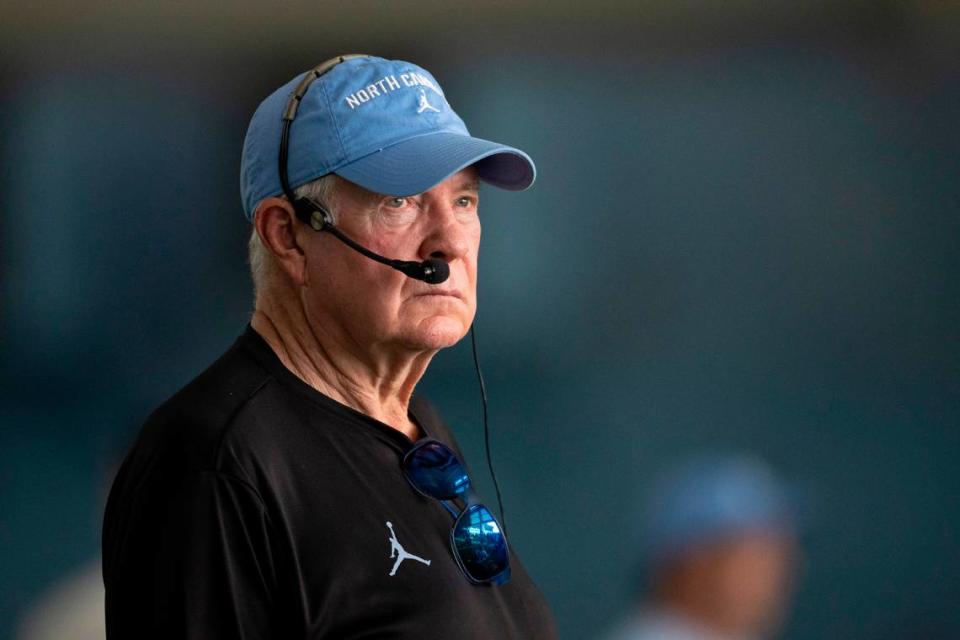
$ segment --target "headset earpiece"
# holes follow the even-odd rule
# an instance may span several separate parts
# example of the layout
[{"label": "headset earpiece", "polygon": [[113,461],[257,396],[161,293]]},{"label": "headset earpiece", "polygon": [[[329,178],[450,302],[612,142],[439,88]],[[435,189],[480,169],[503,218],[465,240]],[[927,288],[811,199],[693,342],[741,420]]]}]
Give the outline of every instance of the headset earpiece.
[{"label": "headset earpiece", "polygon": [[304,197],[302,198],[296,198],[292,203],[298,219],[307,224],[316,231],[328,231],[333,225],[333,221],[332,216],[328,210],[318,203],[308,198]]}]

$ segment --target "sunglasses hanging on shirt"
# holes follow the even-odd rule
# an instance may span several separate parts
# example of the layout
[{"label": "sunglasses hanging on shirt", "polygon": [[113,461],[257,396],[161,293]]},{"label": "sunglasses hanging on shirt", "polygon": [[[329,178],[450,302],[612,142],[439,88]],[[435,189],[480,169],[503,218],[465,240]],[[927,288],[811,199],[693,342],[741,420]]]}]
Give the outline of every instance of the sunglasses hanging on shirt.
[{"label": "sunglasses hanging on shirt", "polygon": [[[444,444],[434,439],[426,438],[417,442],[405,455],[402,464],[403,472],[410,483],[421,495],[439,500],[455,520],[450,532],[451,551],[462,573],[472,584],[503,584],[509,580],[510,574],[508,546],[504,532],[488,508],[478,502],[465,468],[454,452]],[[462,501],[464,505],[461,509],[453,500]]]}]

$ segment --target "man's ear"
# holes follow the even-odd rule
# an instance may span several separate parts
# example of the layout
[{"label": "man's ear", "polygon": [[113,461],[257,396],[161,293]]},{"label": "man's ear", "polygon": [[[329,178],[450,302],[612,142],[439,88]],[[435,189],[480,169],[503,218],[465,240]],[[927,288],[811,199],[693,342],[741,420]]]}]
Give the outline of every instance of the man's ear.
[{"label": "man's ear", "polygon": [[254,225],[263,245],[273,256],[279,266],[296,286],[304,286],[307,282],[306,256],[297,239],[299,225],[292,205],[286,199],[278,197],[268,197],[261,202],[254,214]]}]

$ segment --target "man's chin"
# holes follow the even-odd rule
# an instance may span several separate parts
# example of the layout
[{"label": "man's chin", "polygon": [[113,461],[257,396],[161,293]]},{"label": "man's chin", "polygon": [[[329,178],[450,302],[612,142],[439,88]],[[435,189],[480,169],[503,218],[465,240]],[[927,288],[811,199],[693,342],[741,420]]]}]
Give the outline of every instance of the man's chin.
[{"label": "man's chin", "polygon": [[453,346],[463,338],[469,329],[469,325],[460,320],[444,316],[433,316],[420,322],[416,328],[408,337],[408,343],[411,347],[426,350],[437,350]]}]

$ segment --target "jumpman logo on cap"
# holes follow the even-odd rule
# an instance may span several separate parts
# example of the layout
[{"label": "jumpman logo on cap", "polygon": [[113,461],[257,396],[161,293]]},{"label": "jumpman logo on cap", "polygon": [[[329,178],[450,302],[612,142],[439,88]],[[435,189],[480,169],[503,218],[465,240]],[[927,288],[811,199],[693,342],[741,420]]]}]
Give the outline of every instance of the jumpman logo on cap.
[{"label": "jumpman logo on cap", "polygon": [[405,560],[414,560],[422,563],[428,566],[431,564],[431,560],[427,560],[415,555],[408,553],[399,542],[397,538],[391,522],[387,520],[386,525],[390,531],[391,552],[389,558],[397,558],[389,575],[390,577],[395,575],[401,563]]},{"label": "jumpman logo on cap", "polygon": [[440,113],[440,110],[431,105],[428,101],[425,91],[422,88],[419,93],[420,95],[418,108],[417,113],[420,114],[428,110],[435,112]]}]

